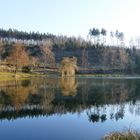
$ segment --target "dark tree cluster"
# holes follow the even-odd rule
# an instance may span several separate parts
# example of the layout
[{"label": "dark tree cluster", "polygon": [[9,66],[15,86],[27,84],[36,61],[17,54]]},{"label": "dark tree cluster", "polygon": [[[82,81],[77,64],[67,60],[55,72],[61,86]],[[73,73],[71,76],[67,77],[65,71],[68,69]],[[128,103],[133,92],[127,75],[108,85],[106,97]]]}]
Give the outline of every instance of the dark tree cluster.
[{"label": "dark tree cluster", "polygon": [[29,33],[24,31],[20,31],[13,29],[3,30],[5,29],[0,29],[0,38],[11,38],[25,40],[41,40],[49,38],[53,38],[55,36],[52,34],[46,33],[48,34],[42,33],[44,34],[37,32],[31,32]]}]

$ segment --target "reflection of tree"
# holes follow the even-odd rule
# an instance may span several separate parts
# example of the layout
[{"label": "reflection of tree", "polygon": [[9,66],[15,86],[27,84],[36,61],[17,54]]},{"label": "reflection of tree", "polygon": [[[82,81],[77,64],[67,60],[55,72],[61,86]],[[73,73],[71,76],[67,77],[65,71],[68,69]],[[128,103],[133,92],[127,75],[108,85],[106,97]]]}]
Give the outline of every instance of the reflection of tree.
[{"label": "reflection of tree", "polygon": [[135,114],[135,116],[140,116],[140,102],[138,101],[133,102],[135,101],[132,101],[131,103],[130,101],[129,110],[131,114]]},{"label": "reflection of tree", "polygon": [[30,93],[31,94],[35,94],[37,90],[37,83],[34,87],[33,85],[35,85],[29,80],[23,80],[19,81],[17,80],[15,81],[9,81],[5,83],[1,86],[1,93],[4,93],[0,95],[2,96],[1,97],[0,99],[4,100],[3,105],[4,106],[8,105],[12,106],[17,109],[24,105],[24,103],[25,105],[28,99]]},{"label": "reflection of tree", "polygon": [[54,88],[50,87],[52,86],[47,87],[46,79],[44,79],[44,94],[43,92],[44,95],[42,103],[44,110],[50,112],[52,110],[53,106],[52,101],[53,101],[55,97],[54,92]]},{"label": "reflection of tree", "polygon": [[81,100],[83,105],[84,105],[87,103],[85,102],[89,100],[89,92],[91,88],[91,85],[89,84],[91,84],[89,79],[83,78],[81,79],[80,80],[80,86],[81,84],[80,88]]},{"label": "reflection of tree", "polygon": [[2,90],[4,94],[4,96],[6,96],[5,100],[7,104],[13,106],[16,110],[20,109],[21,106],[24,105],[27,99],[30,92],[28,91],[31,91],[31,88],[28,88],[28,87],[30,84],[28,80],[24,81],[16,81],[12,83],[14,84],[10,84],[10,86],[5,88],[4,86]]},{"label": "reflection of tree", "polygon": [[[91,122],[99,122],[97,121],[103,122],[108,119],[115,120],[119,120],[123,118],[125,114],[126,106],[126,101],[129,111],[130,109],[130,113],[134,113],[139,116],[140,115],[139,102],[136,101],[140,99],[139,90],[140,92],[139,81],[124,80],[120,80],[88,79],[84,78],[76,79],[73,77],[65,77],[59,80],[56,78],[52,78],[48,77],[46,78],[38,78],[22,81],[9,82],[11,81],[4,82],[0,82],[0,119],[7,118],[11,119],[14,115],[14,118],[26,116],[50,115],[55,114],[64,114],[68,112],[75,113],[80,113],[85,110],[92,110],[87,113],[88,117]],[[106,105],[110,105],[109,111],[107,110],[108,106]]]},{"label": "reflection of tree", "polygon": [[99,122],[99,121],[103,122],[106,121],[107,117],[106,119],[106,114],[103,114],[100,116],[96,114],[91,114],[93,115],[89,116],[89,121],[92,121],[94,123],[95,122]]},{"label": "reflection of tree", "polygon": [[77,83],[75,77],[61,77],[61,79],[60,84],[63,96],[76,96],[77,92]]},{"label": "reflection of tree", "polygon": [[92,121],[94,123],[95,122],[99,122],[100,116],[97,114],[91,114],[89,117],[89,121]]},{"label": "reflection of tree", "polygon": [[124,115],[124,107],[121,107],[119,111],[116,113],[115,114],[115,118],[116,120],[123,119]]},{"label": "reflection of tree", "polygon": [[[94,107],[93,113],[92,111],[88,111],[87,114],[90,122],[94,122],[93,123],[101,121],[102,122],[106,121],[107,119],[107,115],[101,112],[103,111],[99,108],[101,107],[94,106],[93,109]],[[104,109],[105,109],[105,108],[104,107]]]},{"label": "reflection of tree", "polygon": [[87,111],[87,115],[89,119],[89,121],[93,123],[98,122],[105,122],[107,119],[114,120],[118,121],[119,119],[123,119],[124,115],[124,111],[125,105],[121,106],[123,105],[115,105],[115,106],[113,105],[111,106],[114,106],[114,109],[111,113],[110,115],[109,112],[107,112],[105,111],[107,107],[108,106],[104,105],[102,106],[93,106],[92,111],[90,110]]}]

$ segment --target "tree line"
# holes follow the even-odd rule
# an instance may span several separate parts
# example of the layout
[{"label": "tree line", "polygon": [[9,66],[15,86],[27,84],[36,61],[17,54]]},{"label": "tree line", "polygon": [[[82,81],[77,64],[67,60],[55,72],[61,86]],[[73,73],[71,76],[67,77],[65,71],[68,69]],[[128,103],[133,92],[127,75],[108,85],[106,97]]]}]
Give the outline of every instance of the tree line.
[{"label": "tree line", "polygon": [[[86,69],[95,68],[93,69],[99,68],[102,70],[117,69],[121,71],[125,71],[135,73],[140,73],[140,50],[134,46],[130,48],[126,48],[121,41],[123,41],[124,33],[117,30],[114,32],[110,32],[111,36],[116,38],[116,42],[118,40],[118,46],[112,45],[108,45],[105,43],[106,41],[107,30],[103,28],[100,30],[97,28],[93,28],[89,30],[88,36],[90,36],[91,40],[86,40],[80,37],[70,37],[61,35],[55,36],[57,35],[50,35],[45,34],[45,36],[39,39],[32,36],[32,40],[33,39],[40,42],[36,44],[29,44],[25,42],[22,42],[26,37],[23,39],[21,36],[25,33],[26,35],[30,35],[30,33],[22,32],[15,30],[0,30],[0,57],[1,64],[6,64],[12,66],[13,71],[17,72],[19,70],[28,66],[34,68],[38,66],[44,68],[44,71],[47,67],[54,68],[58,68],[62,58],[66,56],[70,57],[74,56],[77,58],[78,66]],[[12,37],[14,38],[16,33],[19,35],[20,40],[16,40],[11,42],[6,41],[2,38],[6,37],[10,39]],[[3,36],[1,34],[2,32],[6,32],[7,35]],[[38,33],[38,37],[42,34]],[[92,41],[93,38],[96,42]]]},{"label": "tree line", "polygon": [[51,38],[55,36],[52,34],[47,33],[46,35],[46,33],[32,32],[29,33],[25,31],[19,31],[15,29],[7,29],[9,30],[0,29],[0,38],[11,38],[25,40],[42,40],[47,38]]}]

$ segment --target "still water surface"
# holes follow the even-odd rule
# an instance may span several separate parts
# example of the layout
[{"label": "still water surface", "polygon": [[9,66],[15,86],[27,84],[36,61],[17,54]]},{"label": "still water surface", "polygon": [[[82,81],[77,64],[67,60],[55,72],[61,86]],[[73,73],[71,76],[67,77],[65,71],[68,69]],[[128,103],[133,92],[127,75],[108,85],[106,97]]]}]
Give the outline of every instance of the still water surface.
[{"label": "still water surface", "polygon": [[72,77],[60,79],[56,78],[51,78],[40,78],[20,81],[16,81],[0,82],[0,140],[97,140],[101,139],[104,135],[109,133],[113,131],[119,131],[124,130],[129,128],[140,129],[140,79],[106,79],[84,78],[76,78]]}]

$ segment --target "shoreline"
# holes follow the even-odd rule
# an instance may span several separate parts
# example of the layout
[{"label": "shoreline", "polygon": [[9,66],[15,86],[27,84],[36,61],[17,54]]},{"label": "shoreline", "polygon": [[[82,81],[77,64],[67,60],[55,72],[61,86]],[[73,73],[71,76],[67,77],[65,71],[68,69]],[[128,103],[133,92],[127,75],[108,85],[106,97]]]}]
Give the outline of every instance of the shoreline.
[{"label": "shoreline", "polygon": [[79,74],[81,75],[76,75],[76,77],[81,78],[91,78],[104,79],[104,78],[107,79],[140,79],[140,75],[131,75],[119,74],[121,75],[117,74],[94,74],[96,75],[90,74],[81,74],[83,75]]},{"label": "shoreline", "polygon": [[37,73],[29,73],[17,72],[16,74],[12,72],[0,72],[0,81],[4,81],[15,80],[16,79],[17,80],[21,80],[28,79],[32,77],[32,78],[35,77],[42,77],[47,76],[45,74]]},{"label": "shoreline", "polygon": [[[37,73],[33,72],[34,73],[29,73],[17,72],[16,74],[12,72],[0,72],[0,81],[15,80],[15,79],[18,80],[26,79],[36,77],[52,77],[56,78],[56,77],[60,78],[62,77],[58,74],[48,74],[50,73],[45,74],[41,73]],[[77,74],[76,73],[75,78],[89,78],[104,79],[140,79],[140,75],[135,75],[137,74],[132,75],[118,74]],[[71,77],[70,75],[69,77]]]}]

